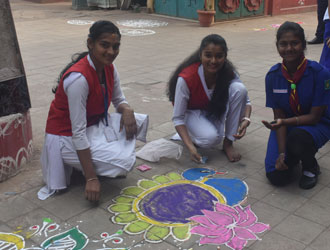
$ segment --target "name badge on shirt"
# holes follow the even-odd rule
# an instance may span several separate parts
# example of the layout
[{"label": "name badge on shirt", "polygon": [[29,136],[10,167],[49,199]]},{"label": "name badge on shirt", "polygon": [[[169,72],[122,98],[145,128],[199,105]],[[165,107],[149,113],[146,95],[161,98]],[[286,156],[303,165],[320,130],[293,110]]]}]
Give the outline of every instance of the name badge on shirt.
[{"label": "name badge on shirt", "polygon": [[273,93],[277,93],[281,94],[288,93],[288,90],[286,89],[273,89]]},{"label": "name badge on shirt", "polygon": [[118,140],[118,139],[113,128],[109,126],[105,126],[104,129],[104,134],[106,138],[107,142],[115,141]]}]

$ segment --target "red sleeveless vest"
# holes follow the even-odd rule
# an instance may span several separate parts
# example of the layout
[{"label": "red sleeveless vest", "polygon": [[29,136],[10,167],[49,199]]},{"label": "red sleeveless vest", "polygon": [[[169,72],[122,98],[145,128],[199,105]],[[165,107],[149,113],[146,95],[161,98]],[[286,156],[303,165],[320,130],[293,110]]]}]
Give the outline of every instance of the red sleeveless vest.
[{"label": "red sleeveless vest", "polygon": [[188,103],[188,109],[199,109],[206,110],[209,102],[209,99],[206,94],[200,78],[198,74],[198,69],[200,65],[200,63],[195,63],[182,70],[182,72],[178,75],[184,79],[189,89],[190,93],[190,97]]},{"label": "red sleeveless vest", "polygon": [[[104,116],[104,100],[102,92],[102,87],[98,79],[95,69],[90,65],[86,56],[69,68],[62,77],[55,95],[55,99],[52,101],[48,115],[46,127],[46,133],[67,136],[72,136],[72,130],[67,96],[64,91],[63,84],[63,80],[72,72],[79,72],[86,78],[89,88],[89,92],[86,105],[87,128],[88,127],[95,124]],[[114,83],[114,69],[113,65],[105,66],[106,81],[108,92],[108,107],[111,102]]]}]

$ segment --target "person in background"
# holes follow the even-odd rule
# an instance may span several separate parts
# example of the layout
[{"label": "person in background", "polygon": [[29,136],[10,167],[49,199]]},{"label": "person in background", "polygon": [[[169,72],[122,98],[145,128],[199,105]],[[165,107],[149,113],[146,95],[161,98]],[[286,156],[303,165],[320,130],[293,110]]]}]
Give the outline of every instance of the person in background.
[{"label": "person in background", "polygon": [[330,27],[329,12],[330,0],[328,0],[328,4],[329,3],[326,11],[324,15],[325,28],[324,37],[324,44],[320,59],[320,64],[327,68],[329,71],[330,69]]},{"label": "person in background", "polygon": [[208,148],[219,144],[223,141],[223,149],[229,161],[235,162],[241,160],[241,155],[233,146],[234,141],[243,137],[250,123],[251,107],[246,88],[239,78],[232,63],[228,60],[227,55],[228,49],[225,40],[220,35],[212,34],[205,37],[201,42],[200,48],[187,59],[177,67],[170,79],[168,85],[168,92],[169,100],[174,104],[173,116],[173,120],[176,131],[190,152],[192,160],[199,163],[203,160],[198,152],[197,147]]},{"label": "person in background", "polygon": [[276,34],[276,43],[277,51],[284,61],[273,66],[266,75],[266,106],[273,109],[274,117],[274,122],[262,121],[265,126],[271,130],[268,142],[267,151],[265,161],[266,175],[270,182],[277,186],[281,186],[291,183],[293,175],[293,168],[301,162],[302,172],[299,183],[299,187],[303,189],[309,189],[314,187],[317,183],[320,172],[320,168],[315,157],[317,152],[323,145],[329,141],[330,135],[330,112],[329,108],[330,96],[330,72],[316,62],[306,59],[304,54],[306,47],[306,42],[303,28],[297,23],[287,21],[281,25]]},{"label": "person in background", "polygon": [[[130,171],[135,162],[135,139],[145,140],[148,123],[148,116],[134,113],[133,109],[129,106],[121,90],[118,72],[113,63],[119,53],[121,35],[118,28],[111,22],[102,20],[94,23],[90,28],[87,43],[88,51],[80,54],[64,69],[60,75],[58,85],[53,91],[56,97],[51,103],[46,126],[45,140],[41,157],[44,181],[47,185],[38,192],[39,199],[45,199],[56,191],[67,188],[70,183],[72,168],[82,171],[85,178],[85,197],[90,201],[98,201],[100,197],[101,186],[98,176],[105,176],[109,177],[124,176]],[[116,113],[109,114],[108,109],[111,102],[116,109]]]},{"label": "person in background", "polygon": [[326,10],[328,7],[328,0],[317,0],[317,13],[318,23],[316,31],[315,36],[312,40],[308,41],[308,44],[312,44],[311,45],[315,44],[319,44],[323,43],[324,39],[325,26],[324,17]]}]

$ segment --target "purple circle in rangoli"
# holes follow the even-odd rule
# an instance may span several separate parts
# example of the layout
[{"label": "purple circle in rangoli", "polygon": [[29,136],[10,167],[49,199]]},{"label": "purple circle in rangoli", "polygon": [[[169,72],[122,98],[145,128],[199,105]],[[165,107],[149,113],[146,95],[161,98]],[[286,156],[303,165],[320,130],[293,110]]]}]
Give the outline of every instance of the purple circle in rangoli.
[{"label": "purple circle in rangoli", "polygon": [[191,184],[177,184],[158,189],[145,196],[141,201],[139,206],[144,215],[154,220],[164,223],[188,223],[188,218],[197,215],[202,215],[201,209],[213,210],[214,202],[218,199],[207,190]]}]

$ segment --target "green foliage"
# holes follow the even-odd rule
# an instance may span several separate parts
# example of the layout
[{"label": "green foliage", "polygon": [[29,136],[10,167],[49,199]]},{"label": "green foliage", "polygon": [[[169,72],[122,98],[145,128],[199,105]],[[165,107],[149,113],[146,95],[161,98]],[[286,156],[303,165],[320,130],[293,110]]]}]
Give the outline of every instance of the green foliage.
[{"label": "green foliage", "polygon": [[215,0],[204,0],[204,9],[207,10],[213,10],[213,1]]}]

